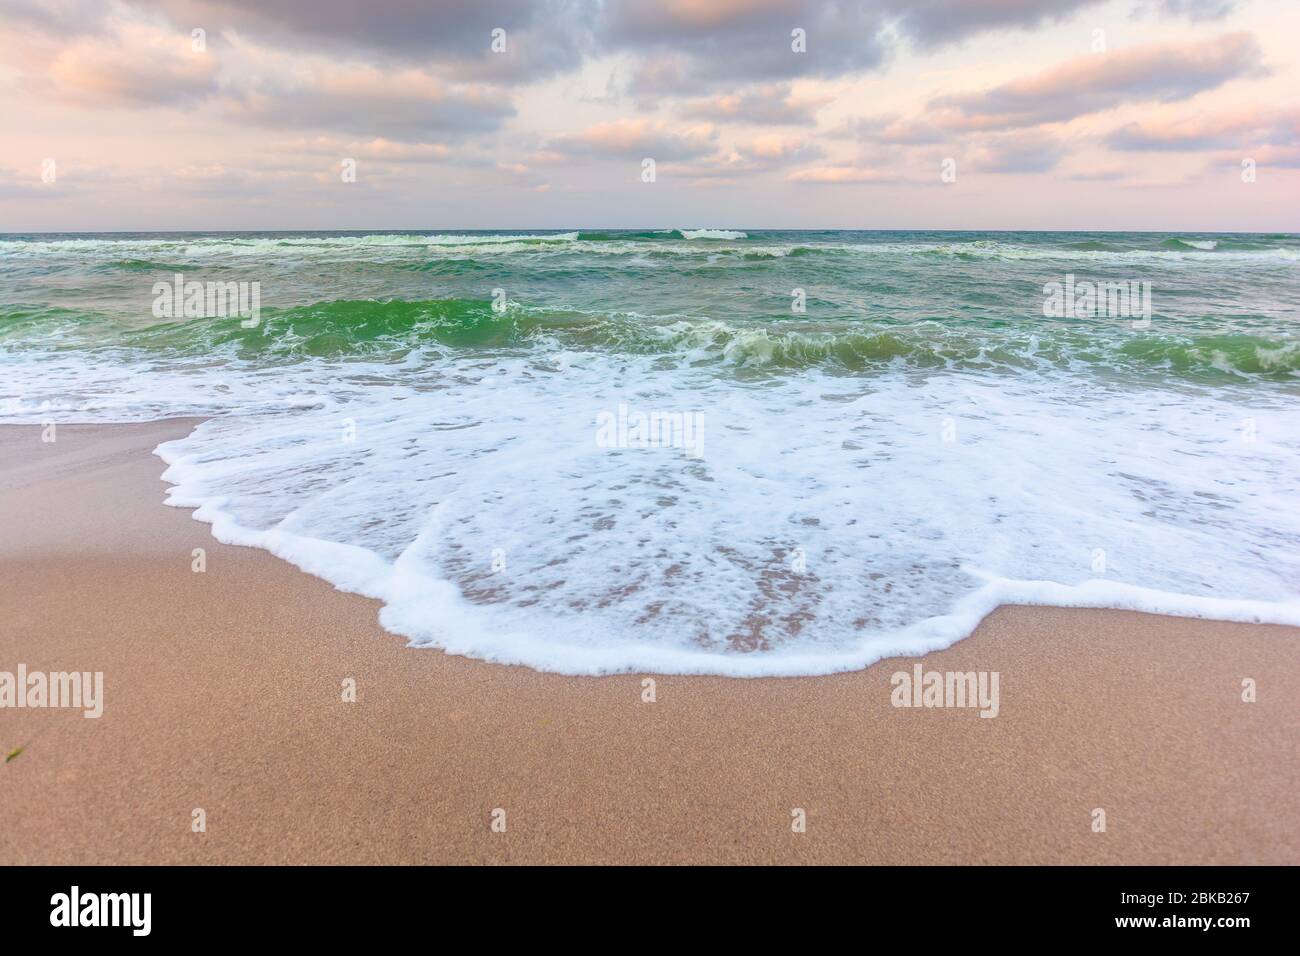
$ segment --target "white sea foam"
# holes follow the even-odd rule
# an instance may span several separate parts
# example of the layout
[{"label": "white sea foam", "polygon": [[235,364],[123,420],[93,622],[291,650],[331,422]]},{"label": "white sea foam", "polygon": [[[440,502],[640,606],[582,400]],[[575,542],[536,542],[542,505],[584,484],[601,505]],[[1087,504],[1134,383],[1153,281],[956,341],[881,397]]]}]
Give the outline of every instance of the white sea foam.
[{"label": "white sea foam", "polygon": [[525,243],[568,242],[576,242],[580,236],[577,232],[529,235],[475,235],[471,234],[430,236],[425,239],[431,246],[452,246],[499,245],[503,244],[514,245]]},{"label": "white sea foam", "polygon": [[740,231],[717,229],[684,229],[679,231],[686,240],[705,239],[734,240],[747,238],[747,233]]},{"label": "white sea foam", "polygon": [[[161,446],[173,504],[194,507],[221,541],[265,548],[340,587],[384,601],[381,624],[417,644],[565,673],[655,671],[743,676],[826,673],[951,645],[1001,602],[1128,608],[1173,614],[1300,625],[1299,499],[1300,410],[1085,387],[1067,391],[1046,381],[892,375],[867,386],[814,373],[755,388],[645,361],[613,366],[600,355],[569,352],[549,375],[534,361],[468,362],[382,389],[340,387],[319,369],[294,383],[293,402],[314,407],[289,411],[289,382],[261,414],[213,419],[184,439]],[[661,449],[605,449],[594,441],[594,418],[629,396],[645,407],[705,410],[710,431],[702,461]],[[1249,414],[1260,437],[1244,444],[1237,431]],[[355,441],[344,442],[344,419],[355,425]]]},{"label": "white sea foam", "polygon": [[783,257],[794,251],[829,251],[873,257],[920,256],[956,256],[997,261],[1052,261],[1104,263],[1171,263],[1204,259],[1206,251],[1215,251],[1236,261],[1258,263],[1292,263],[1300,261],[1300,250],[1291,247],[1221,250],[1219,240],[1178,239],[1183,248],[1084,249],[993,240],[847,242],[810,238],[797,242],[753,243],[744,231],[719,229],[671,229],[652,242],[634,238],[583,239],[580,232],[520,234],[456,233],[259,237],[84,238],[43,240],[0,238],[0,255],[20,260],[37,258],[51,262],[111,261],[124,258],[178,260],[192,264],[246,263],[259,257],[274,261],[312,259],[381,262],[409,259],[425,253],[433,258],[531,253],[543,255],[577,254],[611,256],[643,256],[647,253],[707,257],[738,253],[754,257]]}]

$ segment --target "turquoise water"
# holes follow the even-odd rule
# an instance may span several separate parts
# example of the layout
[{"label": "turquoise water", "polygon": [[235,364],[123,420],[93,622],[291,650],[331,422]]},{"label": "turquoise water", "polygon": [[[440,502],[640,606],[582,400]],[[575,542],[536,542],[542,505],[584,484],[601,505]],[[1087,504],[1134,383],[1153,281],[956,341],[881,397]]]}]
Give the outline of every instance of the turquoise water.
[{"label": "turquoise water", "polygon": [[[221,539],[267,548],[342,587],[381,598],[385,627],[458,653],[578,673],[638,669],[747,675],[827,672],[952,643],[1000,601],[1131,607],[1213,617],[1300,622],[1300,345],[1300,237],[1291,235],[570,230],[566,232],[0,235],[0,416],[9,421],[118,421],[189,413],[213,417],[187,439],[163,447],[175,503],[197,506]],[[1125,281],[1150,290],[1150,323],[1130,315],[1044,316],[1045,285]],[[242,315],[158,315],[154,303],[179,274],[187,281],[258,284],[260,312],[252,328]],[[666,431],[637,439],[636,416],[664,416]]]}]

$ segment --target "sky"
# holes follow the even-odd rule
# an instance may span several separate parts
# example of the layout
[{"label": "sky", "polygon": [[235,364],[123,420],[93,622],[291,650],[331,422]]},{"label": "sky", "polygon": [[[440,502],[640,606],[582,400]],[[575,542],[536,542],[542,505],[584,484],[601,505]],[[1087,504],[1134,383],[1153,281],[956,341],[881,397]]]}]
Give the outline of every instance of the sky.
[{"label": "sky", "polygon": [[0,232],[177,230],[625,228],[1064,229],[1195,231],[1295,231],[1300,228],[1300,3],[1287,0],[372,0],[0,0]]}]

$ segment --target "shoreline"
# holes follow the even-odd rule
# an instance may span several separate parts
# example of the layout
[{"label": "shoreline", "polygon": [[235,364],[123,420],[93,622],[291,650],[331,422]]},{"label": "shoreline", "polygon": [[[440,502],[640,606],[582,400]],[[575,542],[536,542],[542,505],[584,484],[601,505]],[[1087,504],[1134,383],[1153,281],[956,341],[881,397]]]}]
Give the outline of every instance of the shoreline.
[{"label": "shoreline", "polygon": [[[741,654],[713,651],[685,651],[657,646],[639,647],[629,662],[627,648],[614,655],[608,666],[596,666],[597,653],[589,646],[578,647],[555,639],[552,632],[541,640],[512,638],[510,651],[502,654],[483,644],[484,627],[461,621],[477,633],[471,647],[447,649],[423,640],[418,632],[384,629],[418,647],[432,648],[476,660],[569,676],[595,677],[637,673],[682,676],[714,676],[737,679],[818,677],[858,671],[891,657],[916,657],[944,649],[969,637],[988,615],[1004,607],[1022,607],[1133,612],[1186,619],[1300,627],[1300,601],[1287,604],[1251,599],[1188,595],[1098,578],[1073,586],[1045,580],[1017,581],[988,577],[982,586],[956,600],[943,615],[892,633],[887,654],[876,648],[805,654],[794,651]],[[152,453],[164,463],[163,480],[170,486],[164,503],[190,511],[193,519],[209,526],[214,537],[220,525],[225,543],[262,550],[344,592],[377,599],[391,611],[395,601],[372,588],[356,589],[355,575],[342,575],[352,583],[339,583],[338,567],[322,566],[315,539],[275,535],[269,541],[263,532],[244,527],[225,510],[223,498],[192,489],[184,473],[169,480],[167,476],[185,456],[160,453],[161,446]],[[211,419],[181,417],[138,423],[144,425],[177,422],[191,431]],[[453,610],[463,615],[470,608],[463,605]]]},{"label": "shoreline", "polygon": [[[93,721],[68,711],[0,709],[0,749],[26,748],[0,768],[6,792],[0,863],[602,862],[607,863],[1299,863],[1296,741],[1300,732],[1300,629],[1105,610],[1006,605],[990,613],[970,636],[941,651],[826,676],[745,678],[630,674],[577,678],[413,648],[377,624],[378,601],[344,593],[261,550],[220,544],[186,509],[166,507],[156,444],[186,434],[200,418],[137,424],[59,425],[55,444],[40,443],[40,426],[0,425],[0,512],[7,532],[0,541],[0,669],[103,671],[104,714]],[[1001,674],[1000,713],[984,720],[974,708],[893,708],[890,675],[920,663],[925,671]],[[1255,703],[1240,700],[1246,676],[1259,683]],[[356,703],[341,700],[341,682],[356,680]],[[1091,832],[1097,808],[1107,811],[1107,832]],[[194,548],[205,549],[206,571],[191,570]],[[497,808],[506,810],[506,833],[490,829]],[[206,833],[190,828],[195,808],[205,811]],[[655,679],[655,702],[641,700],[646,676]],[[791,832],[796,809],[804,810],[807,832]]]}]

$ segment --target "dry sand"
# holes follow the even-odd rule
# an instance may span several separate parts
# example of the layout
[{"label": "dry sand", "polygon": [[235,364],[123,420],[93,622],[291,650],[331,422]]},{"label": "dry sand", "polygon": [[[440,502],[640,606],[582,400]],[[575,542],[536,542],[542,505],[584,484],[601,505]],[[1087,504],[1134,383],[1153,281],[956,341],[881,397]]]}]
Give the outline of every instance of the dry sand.
[{"label": "dry sand", "polygon": [[[186,433],[188,422],[59,427],[56,444],[42,444],[37,427],[0,427],[0,669],[104,671],[106,703],[98,721],[68,710],[0,710],[0,748],[26,747],[0,769],[0,863],[687,863],[1300,863],[1300,630],[1123,613],[1006,606],[988,617],[971,638],[922,659],[926,669],[999,671],[1001,715],[983,720],[974,710],[891,708],[889,676],[914,661],[890,659],[861,672],[823,678],[745,680],[658,676],[656,703],[643,703],[640,675],[574,679],[413,649],[378,627],[376,602],[340,592],[261,551],[219,545],[188,511],[164,507],[156,443]],[[1242,678],[1258,681],[1258,702],[1241,701]],[[191,572],[192,548],[206,548],[207,572]],[[791,832],[792,808],[806,810],[807,832]],[[358,702],[341,701],[341,681],[356,679]],[[489,829],[494,808],[506,809],[506,833]],[[191,832],[193,808],[206,811],[207,832]],[[1106,833],[1092,832],[1093,808],[1106,810]]]}]

